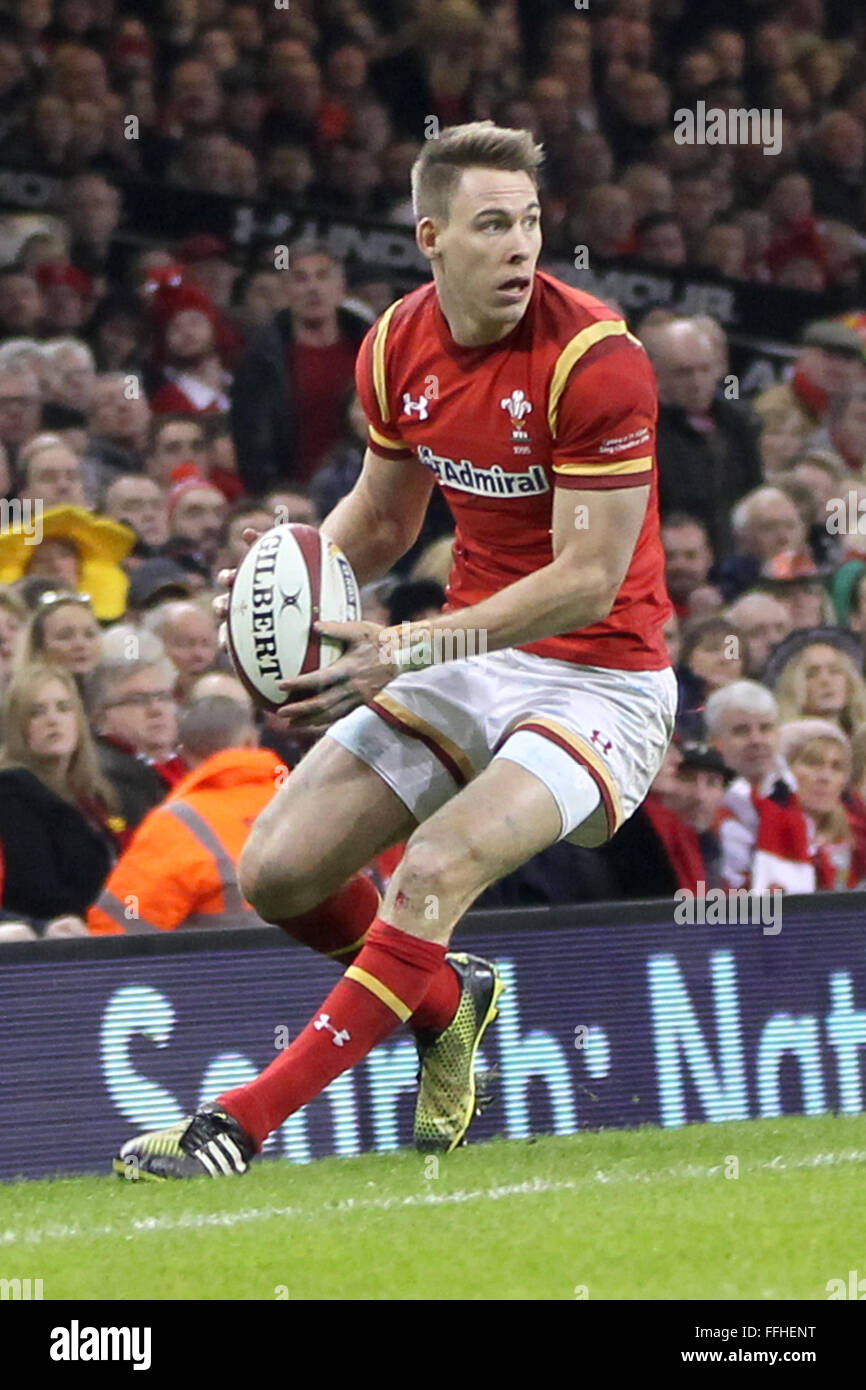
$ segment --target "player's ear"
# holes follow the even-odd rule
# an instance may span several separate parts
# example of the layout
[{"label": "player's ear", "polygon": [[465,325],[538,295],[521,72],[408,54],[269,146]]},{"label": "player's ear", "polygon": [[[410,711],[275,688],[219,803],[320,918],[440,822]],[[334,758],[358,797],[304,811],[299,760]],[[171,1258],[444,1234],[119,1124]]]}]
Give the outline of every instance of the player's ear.
[{"label": "player's ear", "polygon": [[423,255],[431,261],[439,255],[438,241],[441,228],[437,220],[430,217],[422,217],[416,225],[416,242]]}]

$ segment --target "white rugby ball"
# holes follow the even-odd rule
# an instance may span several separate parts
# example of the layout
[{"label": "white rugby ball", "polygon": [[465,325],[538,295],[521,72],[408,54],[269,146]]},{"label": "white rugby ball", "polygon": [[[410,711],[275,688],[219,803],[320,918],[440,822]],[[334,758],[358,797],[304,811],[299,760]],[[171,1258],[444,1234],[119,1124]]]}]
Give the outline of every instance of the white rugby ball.
[{"label": "white rugby ball", "polygon": [[287,693],[279,688],[279,681],[327,667],[341,655],[342,644],[311,631],[315,621],[347,622],[361,618],[360,594],[353,570],[341,549],[312,526],[301,524],[281,524],[269,530],[255,542],[241,562],[231,590],[227,624],[228,645],[237,673],[256,703],[273,712],[286,703]]}]

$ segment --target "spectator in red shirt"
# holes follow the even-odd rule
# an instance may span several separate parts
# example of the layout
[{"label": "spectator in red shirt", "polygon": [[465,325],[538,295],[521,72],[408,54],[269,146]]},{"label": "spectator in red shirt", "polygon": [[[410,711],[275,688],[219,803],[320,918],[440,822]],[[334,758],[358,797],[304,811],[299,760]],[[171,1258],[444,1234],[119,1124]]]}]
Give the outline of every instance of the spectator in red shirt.
[{"label": "spectator in red shirt", "polygon": [[671,747],[646,799],[636,812],[601,850],[600,855],[611,875],[614,896],[630,899],[673,895],[679,888],[697,892],[699,883],[712,881],[719,874],[718,845],[712,844],[712,864],[708,863],[700,837],[706,827],[707,796],[695,795],[694,790],[681,783],[684,761],[683,749],[675,742]]},{"label": "spectator in red shirt", "polygon": [[675,806],[679,817],[696,834],[705,869],[704,880],[709,886],[722,886],[721,871],[722,867],[721,844],[717,828],[726,788],[733,777],[717,750],[707,744],[684,744],[681,750],[682,758],[678,769]]},{"label": "spectator in red shirt", "polygon": [[352,385],[357,348],[369,324],[364,318],[340,307],[346,291],[341,264],[323,246],[309,245],[291,251],[286,278],[288,308],[277,313],[270,325],[251,334],[247,350],[238,364],[232,392],[232,424],[241,476],[250,495],[262,495],[280,484],[307,482],[339,439],[343,416],[343,404]]},{"label": "spectator in red shirt", "polygon": [[202,308],[189,307],[177,310],[167,321],[164,328],[165,359],[164,378],[152,396],[151,406],[154,413],[210,412],[227,410],[229,402],[227,392],[231,380],[222,365],[217,349],[213,320]]}]

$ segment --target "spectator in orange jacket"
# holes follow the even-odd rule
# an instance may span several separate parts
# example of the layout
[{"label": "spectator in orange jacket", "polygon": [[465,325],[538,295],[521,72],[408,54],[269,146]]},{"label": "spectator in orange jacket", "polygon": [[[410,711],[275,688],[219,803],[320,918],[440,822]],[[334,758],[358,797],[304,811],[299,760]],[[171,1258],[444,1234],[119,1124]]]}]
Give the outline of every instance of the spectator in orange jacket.
[{"label": "spectator in orange jacket", "polygon": [[275,754],[259,748],[249,711],[228,696],[213,696],[195,701],[181,717],[181,749],[192,770],[173,790],[167,799],[147,815],[108,879],[102,894],[86,916],[92,934],[144,933],[187,926],[258,924],[259,920],[242,897],[237,885],[236,865],[251,826],[288,771]]}]

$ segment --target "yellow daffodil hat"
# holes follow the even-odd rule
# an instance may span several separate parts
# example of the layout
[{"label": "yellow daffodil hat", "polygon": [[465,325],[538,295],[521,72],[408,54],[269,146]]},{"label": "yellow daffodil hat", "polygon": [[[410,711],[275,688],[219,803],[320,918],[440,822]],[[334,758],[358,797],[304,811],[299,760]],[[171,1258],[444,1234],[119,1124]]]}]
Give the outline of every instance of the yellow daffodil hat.
[{"label": "yellow daffodil hat", "polygon": [[80,506],[60,506],[46,509],[41,515],[41,537],[37,517],[25,518],[21,524],[12,525],[0,534],[0,583],[12,584],[26,575],[42,540],[57,538],[72,542],[78,551],[79,563],[77,590],[90,596],[94,613],[101,622],[113,621],[125,613],[129,580],[121,565],[136,543],[136,533],[124,523],[102,516],[97,516]]}]

